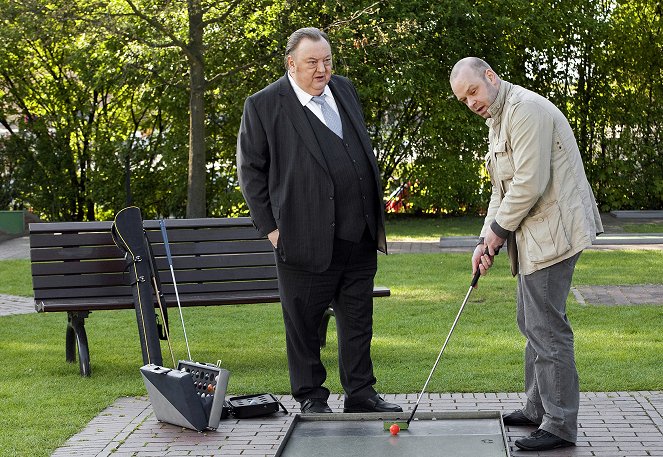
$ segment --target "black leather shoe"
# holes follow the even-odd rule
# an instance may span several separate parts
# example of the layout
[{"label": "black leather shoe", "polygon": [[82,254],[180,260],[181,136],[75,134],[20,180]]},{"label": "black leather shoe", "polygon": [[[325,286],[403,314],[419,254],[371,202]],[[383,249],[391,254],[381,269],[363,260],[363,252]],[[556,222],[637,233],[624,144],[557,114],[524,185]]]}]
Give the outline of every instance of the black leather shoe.
[{"label": "black leather shoe", "polygon": [[332,411],[328,404],[326,400],[313,398],[301,402],[301,413],[332,413]]},{"label": "black leather shoe", "polygon": [[525,416],[522,410],[516,410],[511,413],[502,415],[504,425],[515,426],[536,426],[540,425],[531,420]]},{"label": "black leather shoe", "polygon": [[347,413],[381,412],[403,412],[402,408],[396,404],[390,403],[381,398],[377,393],[374,396],[370,397],[362,402],[356,403],[351,403],[346,400],[344,406],[344,412]]},{"label": "black leather shoe", "polygon": [[541,429],[534,432],[528,437],[519,439],[515,441],[515,445],[522,450],[531,451],[543,451],[567,447],[574,446],[576,444],[565,440],[551,433]]}]

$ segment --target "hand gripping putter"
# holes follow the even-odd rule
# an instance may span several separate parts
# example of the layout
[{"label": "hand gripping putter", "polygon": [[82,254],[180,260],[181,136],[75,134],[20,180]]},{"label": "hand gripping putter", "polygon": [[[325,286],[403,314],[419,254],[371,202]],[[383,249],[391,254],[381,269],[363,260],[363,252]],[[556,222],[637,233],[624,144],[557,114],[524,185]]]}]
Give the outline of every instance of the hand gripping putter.
[{"label": "hand gripping putter", "polygon": [[[440,351],[429,375],[418,397],[415,405],[408,419],[405,422],[397,420],[384,421],[383,426],[384,430],[390,430],[390,427],[395,424],[402,430],[408,429],[410,423],[413,419],[421,399],[446,347],[453,332],[462,313],[464,308],[468,301],[472,291],[476,286],[480,277],[480,268],[477,268],[468,291],[465,297],[454,321],[443,345]],[[495,250],[495,255],[498,254],[499,249]],[[485,254],[488,255],[488,248],[486,248]]]}]

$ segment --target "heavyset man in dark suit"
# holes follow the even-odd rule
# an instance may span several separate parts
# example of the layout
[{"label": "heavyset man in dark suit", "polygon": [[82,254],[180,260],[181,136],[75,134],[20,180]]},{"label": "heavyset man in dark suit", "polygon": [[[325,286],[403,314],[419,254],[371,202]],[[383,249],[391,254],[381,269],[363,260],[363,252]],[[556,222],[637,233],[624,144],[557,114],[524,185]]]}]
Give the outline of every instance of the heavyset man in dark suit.
[{"label": "heavyset man in dark suit", "polygon": [[377,264],[377,249],[387,253],[379,171],[364,121],[357,93],[348,79],[332,74],[332,51],[327,35],[314,27],[296,30],[289,38],[285,55],[287,74],[247,99],[238,136],[237,161],[240,186],[257,230],[268,237],[275,249],[279,286],[286,333],[286,343],[292,394],[301,404],[301,412],[332,412],[327,403],[329,391],[324,385],[327,373],[321,361],[318,328],[327,307],[333,300],[337,326],[340,379],[345,393],[344,412],[401,412],[400,406],[386,402],[376,392],[370,349],[372,334],[372,293]]}]

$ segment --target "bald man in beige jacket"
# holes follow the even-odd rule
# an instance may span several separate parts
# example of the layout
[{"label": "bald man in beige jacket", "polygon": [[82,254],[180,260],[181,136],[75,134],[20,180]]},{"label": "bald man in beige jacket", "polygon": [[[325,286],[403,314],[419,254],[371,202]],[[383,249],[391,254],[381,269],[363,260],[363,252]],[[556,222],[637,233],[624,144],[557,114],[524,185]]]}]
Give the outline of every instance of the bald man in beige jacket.
[{"label": "bald man in beige jacket", "polygon": [[505,425],[531,425],[539,428],[529,436],[515,441],[522,450],[542,451],[574,445],[577,437],[577,418],[579,402],[579,382],[575,364],[573,331],[566,315],[566,303],[576,262],[582,251],[589,246],[603,230],[594,196],[586,177],[578,146],[566,117],[547,99],[529,90],[502,80],[485,61],[474,57],[459,60],[452,70],[450,81],[454,95],[473,112],[486,119],[489,130],[489,151],[485,158],[492,185],[492,193],[480,240],[472,256],[473,273],[478,267],[484,275],[492,265],[495,252],[506,242],[513,275],[518,279],[517,302],[517,319],[520,330],[527,340],[525,350],[525,391],[528,399],[524,408],[504,416]]}]

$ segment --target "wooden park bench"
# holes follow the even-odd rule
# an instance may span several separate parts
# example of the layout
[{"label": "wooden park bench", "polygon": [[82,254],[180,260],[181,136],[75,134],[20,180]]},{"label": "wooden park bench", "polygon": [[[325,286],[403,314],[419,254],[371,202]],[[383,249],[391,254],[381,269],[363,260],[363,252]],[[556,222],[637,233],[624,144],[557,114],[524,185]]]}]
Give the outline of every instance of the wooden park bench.
[{"label": "wooden park bench", "polygon": [[[56,223],[33,223],[29,225],[31,266],[35,305],[37,312],[68,312],[68,322],[66,333],[66,361],[75,363],[77,350],[81,375],[91,375],[85,320],[92,311],[134,309],[134,304],[124,254],[113,242],[110,231],[113,222],[60,222]],[[280,301],[279,297],[274,254],[270,241],[258,235],[249,218],[207,218],[203,219],[168,219],[166,223],[181,306],[206,306],[272,303]],[[166,303],[169,308],[178,306],[158,220],[145,220],[144,227],[153,249]],[[334,314],[331,303],[320,328],[320,338],[324,346],[329,317]],[[390,296],[389,288],[375,287],[374,297]]]}]

